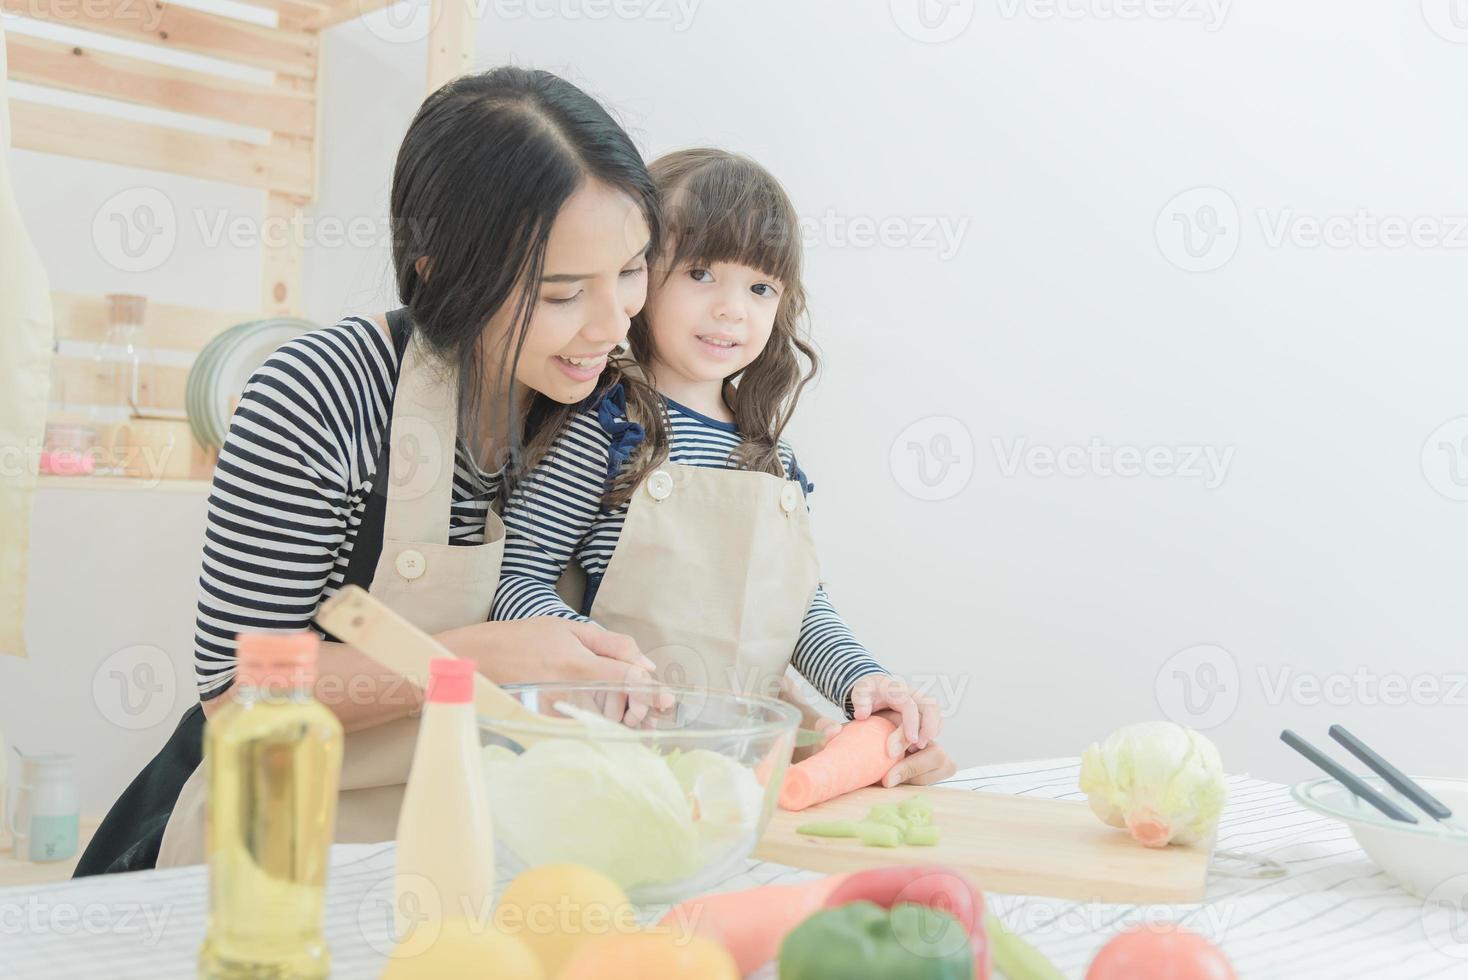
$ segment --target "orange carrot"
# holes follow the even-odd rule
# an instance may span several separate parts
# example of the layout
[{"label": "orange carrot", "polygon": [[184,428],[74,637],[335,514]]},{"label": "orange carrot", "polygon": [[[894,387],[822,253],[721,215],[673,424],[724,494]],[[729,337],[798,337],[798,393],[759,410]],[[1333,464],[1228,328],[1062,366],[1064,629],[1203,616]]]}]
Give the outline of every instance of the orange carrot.
[{"label": "orange carrot", "polygon": [[755,767],[755,774],[759,785],[766,786],[775,767],[776,763],[780,761],[789,762],[794,748],[794,736],[792,734],[779,737],[767,753],[761,759]]},{"label": "orange carrot", "polygon": [[848,723],[815,755],[787,769],[780,791],[779,806],[786,810],[797,811],[880,781],[895,763],[887,749],[887,740],[897,728],[884,718],[874,716],[864,720]]},{"label": "orange carrot", "polygon": [[792,884],[763,886],[745,890],[697,897],[675,906],[666,913],[659,925],[685,934],[702,936],[720,942],[734,958],[742,976],[750,974],[774,959],[785,936],[805,919],[819,910],[831,892],[850,875],[840,874]]}]

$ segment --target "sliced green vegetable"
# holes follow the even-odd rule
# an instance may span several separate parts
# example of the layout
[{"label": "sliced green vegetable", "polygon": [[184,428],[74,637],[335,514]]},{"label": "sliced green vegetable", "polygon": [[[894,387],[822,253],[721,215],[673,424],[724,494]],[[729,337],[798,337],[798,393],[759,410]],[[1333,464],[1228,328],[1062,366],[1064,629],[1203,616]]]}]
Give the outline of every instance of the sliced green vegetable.
[{"label": "sliced green vegetable", "polygon": [[933,813],[931,802],[923,795],[916,795],[896,804],[880,804],[872,807],[866,817],[859,821],[832,821],[807,823],[796,827],[796,833],[807,836],[833,838],[860,838],[865,846],[895,847],[904,844],[916,846],[935,846],[939,841],[939,830],[932,822]]},{"label": "sliced green vegetable", "polygon": [[871,808],[868,814],[864,819],[866,822],[886,824],[896,827],[900,830],[905,830],[909,823],[900,813],[897,804],[879,804]]},{"label": "sliced green vegetable", "polygon": [[939,842],[939,829],[935,826],[912,826],[904,833],[903,838],[905,844],[915,846],[936,846]]},{"label": "sliced green vegetable", "polygon": [[860,836],[858,829],[858,823],[853,821],[829,821],[825,822],[814,822],[801,825],[796,828],[796,833],[809,836],[833,838],[855,838]]},{"label": "sliced green vegetable", "polygon": [[897,847],[903,842],[903,833],[901,829],[890,824],[865,821],[857,824],[858,833],[865,846],[892,847]]},{"label": "sliced green vegetable", "polygon": [[1043,954],[1008,930],[996,916],[990,915],[985,918],[985,926],[991,949],[994,969],[1006,980],[1065,980],[1064,976]]},{"label": "sliced green vegetable", "polygon": [[897,804],[897,812],[910,826],[926,826],[933,823],[933,809],[931,801],[923,795],[916,795]]}]

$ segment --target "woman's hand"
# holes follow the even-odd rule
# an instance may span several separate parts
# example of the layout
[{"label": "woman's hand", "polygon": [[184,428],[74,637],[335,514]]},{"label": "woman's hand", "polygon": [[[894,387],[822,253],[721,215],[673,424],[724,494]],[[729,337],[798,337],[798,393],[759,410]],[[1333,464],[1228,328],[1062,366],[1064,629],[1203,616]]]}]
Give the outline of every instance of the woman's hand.
[{"label": "woman's hand", "polygon": [[[459,655],[474,659],[478,670],[497,684],[564,681],[593,683],[602,682],[635,685],[656,685],[652,672],[655,665],[638,648],[632,637],[608,631],[596,624],[554,617],[537,617],[519,620],[485,622],[448,631],[449,646]],[[652,706],[670,708],[673,699],[671,693],[661,690],[652,701],[634,698],[621,713],[628,724],[638,724]]]},{"label": "woman's hand", "polygon": [[448,631],[449,645],[459,655],[475,660],[478,670],[497,684],[564,681],[630,683],[650,683],[654,663],[641,653],[633,639],[586,622],[545,616],[525,619],[479,623]]}]

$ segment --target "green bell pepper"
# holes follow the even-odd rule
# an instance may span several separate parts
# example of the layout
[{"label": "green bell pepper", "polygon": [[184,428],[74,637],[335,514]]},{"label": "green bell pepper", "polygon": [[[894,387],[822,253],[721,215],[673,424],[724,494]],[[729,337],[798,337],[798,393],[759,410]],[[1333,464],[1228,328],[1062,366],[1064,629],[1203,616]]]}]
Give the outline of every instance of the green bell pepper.
[{"label": "green bell pepper", "polygon": [[847,980],[870,977],[885,980],[974,980],[975,964],[968,934],[958,919],[945,911],[914,903],[901,903],[888,910],[872,902],[858,901],[816,912],[785,937],[778,956],[780,980]]}]

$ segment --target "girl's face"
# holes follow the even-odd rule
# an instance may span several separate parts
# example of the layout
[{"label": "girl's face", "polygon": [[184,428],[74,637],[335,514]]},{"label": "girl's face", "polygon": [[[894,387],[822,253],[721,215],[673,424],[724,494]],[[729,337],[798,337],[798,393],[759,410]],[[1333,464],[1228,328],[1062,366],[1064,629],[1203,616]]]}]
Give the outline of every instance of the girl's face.
[{"label": "girl's face", "polygon": [[781,281],[750,267],[730,262],[717,262],[707,266],[687,265],[673,269],[655,269],[655,285],[648,296],[645,315],[654,345],[657,368],[687,382],[704,383],[720,382],[748,366],[760,355],[770,337],[784,287]]},{"label": "girl's face", "polygon": [[[515,371],[516,382],[564,404],[576,403],[591,394],[612,350],[625,341],[632,317],[644,306],[647,289],[646,250],[651,233],[640,206],[626,193],[596,181],[582,187],[563,204],[549,235],[537,302],[533,310]],[[513,320],[519,301],[518,294],[492,320],[488,329],[499,336]]]}]

